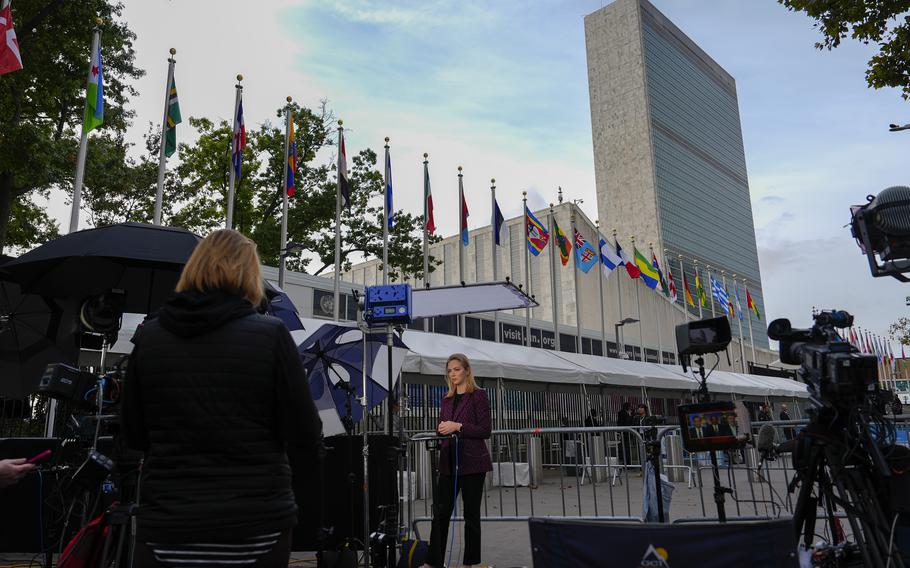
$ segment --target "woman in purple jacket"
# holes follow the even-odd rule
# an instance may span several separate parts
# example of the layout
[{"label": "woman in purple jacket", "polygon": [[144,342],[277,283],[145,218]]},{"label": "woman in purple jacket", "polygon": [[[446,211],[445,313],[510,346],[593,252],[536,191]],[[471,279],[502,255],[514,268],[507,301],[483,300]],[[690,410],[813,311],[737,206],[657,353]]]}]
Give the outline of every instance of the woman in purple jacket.
[{"label": "woman in purple jacket", "polygon": [[486,392],[476,386],[468,357],[457,352],[448,358],[446,369],[446,380],[449,390],[442,402],[437,430],[440,435],[453,437],[442,441],[437,489],[427,565],[436,568],[443,568],[450,520],[457,492],[461,491],[465,526],[465,540],[463,564],[467,566],[479,564],[481,551],[480,511],[486,472],[492,471],[492,463],[485,440],[490,438],[492,421],[489,402]]}]

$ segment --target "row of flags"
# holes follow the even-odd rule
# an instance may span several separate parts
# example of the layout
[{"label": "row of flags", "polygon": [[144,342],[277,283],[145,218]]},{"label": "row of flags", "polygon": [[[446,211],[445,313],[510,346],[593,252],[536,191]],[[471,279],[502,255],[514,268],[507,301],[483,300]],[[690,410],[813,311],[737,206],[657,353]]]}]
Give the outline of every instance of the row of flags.
[{"label": "row of flags", "polygon": [[[857,348],[860,352],[867,354],[875,355],[879,362],[884,368],[889,369],[894,373],[896,370],[896,359],[890,341],[867,330],[857,330],[851,327],[846,335],[851,344]],[[904,344],[901,344],[901,359],[905,358]]]}]

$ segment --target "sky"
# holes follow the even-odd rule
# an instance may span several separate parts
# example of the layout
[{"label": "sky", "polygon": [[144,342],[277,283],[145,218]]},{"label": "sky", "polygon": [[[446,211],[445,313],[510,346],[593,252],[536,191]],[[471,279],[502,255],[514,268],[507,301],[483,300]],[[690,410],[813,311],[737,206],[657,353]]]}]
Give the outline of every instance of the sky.
[{"label": "sky", "polygon": [[[348,156],[368,146],[379,152],[387,135],[390,139],[396,207],[422,213],[422,154],[428,152],[438,228],[444,236],[457,232],[457,166],[462,166],[472,228],[489,224],[489,186],[495,177],[499,202],[507,218],[521,214],[521,190],[528,190],[529,205],[535,209],[555,200],[558,185],[569,199],[582,199],[588,217],[597,218],[583,18],[605,4],[599,1],[364,1],[125,0],[124,18],[136,33],[136,63],[147,71],[131,104],[137,115],[128,137],[138,143],[150,122],[161,123],[168,48],[177,48],[176,78],[183,116],[231,119],[236,73],[244,74],[244,113],[249,128],[271,119],[288,94],[307,107],[324,100],[345,125]],[[810,325],[812,307],[848,309],[860,326],[885,335],[889,324],[909,311],[904,301],[910,290],[893,279],[872,279],[866,261],[848,233],[849,207],[891,185],[907,184],[910,132],[889,133],[889,122],[910,123],[910,105],[893,89],[875,91],[866,87],[864,71],[874,48],[848,41],[832,52],[813,48],[820,37],[807,16],[789,12],[773,0],[652,0],[655,5],[736,79],[768,320],[788,316],[796,326]],[[50,208],[65,228],[68,210],[60,194]],[[187,124],[178,128],[179,141],[193,139]]]}]

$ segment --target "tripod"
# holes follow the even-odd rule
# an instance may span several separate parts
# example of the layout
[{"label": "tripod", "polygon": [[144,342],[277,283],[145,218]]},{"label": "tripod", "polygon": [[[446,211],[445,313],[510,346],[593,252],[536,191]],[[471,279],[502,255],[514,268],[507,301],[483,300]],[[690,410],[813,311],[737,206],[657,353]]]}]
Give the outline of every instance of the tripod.
[{"label": "tripod", "polygon": [[[815,536],[817,510],[820,504],[825,510],[829,527],[835,546],[859,551],[865,567],[880,567],[888,565],[898,568],[905,566],[900,554],[892,545],[891,532],[893,519],[888,519],[874,481],[891,476],[890,468],[870,433],[864,416],[857,412],[855,420],[846,421],[833,408],[821,408],[804,432],[800,433],[793,456],[796,475],[790,485],[790,493],[799,485],[799,491],[794,512],[794,529],[798,540],[802,535],[804,547],[809,548]],[[849,547],[839,522],[834,515],[838,505],[844,510],[852,530],[855,546]],[[855,444],[844,443],[849,438],[859,441]]]}]

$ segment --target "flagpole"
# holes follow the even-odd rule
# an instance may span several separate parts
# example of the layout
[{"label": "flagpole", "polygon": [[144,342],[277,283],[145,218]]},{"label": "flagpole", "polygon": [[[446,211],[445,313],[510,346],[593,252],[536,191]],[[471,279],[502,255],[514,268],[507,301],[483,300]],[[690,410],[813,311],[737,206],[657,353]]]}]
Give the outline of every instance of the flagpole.
[{"label": "flagpole", "polygon": [[604,290],[603,286],[604,272],[604,263],[603,263],[600,243],[603,238],[600,231],[599,220],[595,220],[595,226],[597,234],[598,252],[597,250],[598,260],[598,275],[599,297],[601,332],[602,356],[607,356],[607,343],[606,334],[605,313]]},{"label": "flagpole", "polygon": [[342,170],[346,165],[343,161],[343,121],[339,119],[337,123],[338,125],[338,157],[336,187],[335,234],[334,269],[333,280],[333,320],[337,322],[340,318],[340,283],[341,261],[341,237],[342,179],[345,174]]},{"label": "flagpole", "polygon": [[169,50],[171,56],[168,60],[169,65],[167,78],[161,134],[160,143],[158,173],[157,188],[153,224],[157,226],[161,224],[164,183],[166,168],[165,142],[167,130],[167,123],[171,88],[173,83],[176,49],[172,48]]},{"label": "flagpole", "polygon": [[737,301],[736,306],[737,312],[736,317],[738,321],[739,329],[739,338],[741,355],[742,367],[744,373],[746,373],[746,362],[744,342],[744,337],[742,323],[743,320],[742,315],[742,308],[740,299],[738,295],[738,290],[736,287],[736,273],[733,273],[732,276],[734,288],[734,296]]},{"label": "flagpole", "polygon": [[[459,283],[463,286],[465,282],[464,269],[464,251],[465,245],[462,232],[467,230],[466,219],[464,228],[462,224],[464,217],[463,172],[462,166],[458,166],[458,180],[459,198],[457,207],[458,213],[459,239],[458,247],[459,253]],[[465,319],[463,314],[458,315],[459,331],[458,336],[465,337]]]},{"label": "flagpole", "polygon": [[[286,266],[287,250],[288,198],[287,192],[288,172],[288,162],[289,142],[291,118],[290,105],[293,97],[289,96],[286,98],[287,104],[285,110],[285,121],[286,123],[284,157],[283,162],[283,182],[281,190],[282,198],[282,215],[280,229],[280,246],[279,269],[279,288],[284,288]],[[336,270],[335,278],[337,279],[338,275]]]},{"label": "flagpole", "polygon": [[[578,255],[577,242],[575,242],[575,253],[573,256],[573,264],[574,268],[573,275],[576,310],[577,336],[577,349],[576,353],[583,353],[583,333],[581,317],[580,294],[579,276],[580,270],[578,259]],[[570,211],[571,239],[575,241],[577,214],[577,207],[573,201]]]},{"label": "flagpole", "polygon": [[699,320],[703,319],[703,308],[702,295],[700,291],[699,293],[699,288],[703,289],[701,282],[699,270],[699,262],[697,259],[693,259],[696,278],[699,284],[696,287],[696,293],[698,298],[697,303],[699,314]]},{"label": "flagpole", "polygon": [[[621,326],[613,328],[619,330],[615,339],[617,346],[617,358],[624,358],[621,354],[625,352],[624,345],[624,326]],[[623,317],[622,301],[621,290],[621,277],[617,276],[615,279],[617,286],[618,312],[618,321],[622,323]],[[612,230],[612,235],[614,239],[614,248],[617,244],[617,230],[614,226]]]},{"label": "flagpole", "polygon": [[[238,151],[236,147],[237,141],[232,138],[231,147],[229,182],[229,188],[227,204],[226,221],[226,228],[229,229],[233,228],[234,197],[235,193],[236,173],[233,161],[234,153]],[[232,128],[232,135],[236,132],[237,126],[237,117],[243,89],[241,83],[243,79],[243,75],[239,74],[236,77],[238,82],[235,86],[235,101]]]},{"label": "flagpole", "polygon": [[[78,231],[80,209],[81,207],[81,194],[84,178],[85,163],[87,155],[88,133],[83,126],[78,154],[74,185],[74,189],[69,228],[69,234]],[[99,49],[101,32],[100,25],[104,22],[99,16],[96,20],[96,26],[93,31],[90,60],[89,63],[87,85],[91,78],[93,64],[92,59]],[[4,0],[3,7],[8,3]],[[88,86],[86,90],[88,93]]]},{"label": "flagpole", "polygon": [[[642,317],[640,305],[640,297],[639,286],[634,286],[636,294],[636,301],[638,313],[640,338],[640,344],[641,360],[643,363],[646,359],[645,354],[645,348],[643,338],[643,330],[644,324]],[[634,263],[635,243],[635,238],[633,234],[630,237],[633,249],[633,261]],[[633,350],[633,357],[634,355],[634,348]]]},{"label": "flagpole", "polygon": [[[753,360],[753,363],[757,361],[756,356],[754,340],[752,326],[752,320],[753,310],[748,308],[749,315],[750,313],[749,320],[750,342]],[[747,290],[747,299],[748,297],[747,278],[744,277],[743,280],[744,284]],[[747,303],[748,305],[748,298]],[[753,304],[754,306],[754,299]]]},{"label": "flagpole", "polygon": [[[658,363],[662,362],[662,326],[660,310],[661,306],[658,301],[655,305],[657,333],[658,355]],[[653,247],[653,242],[649,242],[649,250],[652,255],[652,259],[656,257]],[[661,286],[663,286],[663,282],[660,282]]]},{"label": "flagpole", "polygon": [[[528,223],[527,191],[522,191],[524,212],[525,260],[525,280],[526,294],[533,298],[531,286],[530,254],[530,250],[528,246],[528,236],[529,232]],[[531,307],[526,307],[526,345],[531,348]]]},{"label": "flagpole", "polygon": [[709,296],[711,299],[711,316],[712,318],[716,317],[714,296],[713,275],[711,271],[711,266],[706,264],[706,268],[709,274],[709,280],[710,292]]},{"label": "flagpole", "polygon": [[[428,153],[424,153],[424,173],[423,226],[423,262],[424,288],[430,288],[429,271],[429,251],[428,220],[428,189],[427,184],[429,179],[428,168]],[[425,332],[429,332],[429,318],[424,317],[423,320],[423,328]]]},{"label": "flagpole", "polygon": [[383,190],[384,202],[383,209],[384,213],[383,218],[383,284],[387,285],[389,281],[388,250],[389,238],[389,221],[390,217],[388,189],[391,181],[389,168],[388,166],[390,158],[389,151],[389,137],[385,137],[385,141],[384,182],[384,186]]},{"label": "flagpole", "polygon": [[558,304],[557,295],[558,285],[555,261],[559,246],[559,237],[554,228],[555,220],[553,209],[554,205],[551,202],[549,208],[548,229],[550,234],[551,244],[556,246],[550,246],[551,290],[551,298],[555,348],[556,351],[561,351],[558,317]]},{"label": "flagpole", "polygon": [[[493,275],[493,282],[498,281],[498,253],[496,241],[497,236],[496,232],[497,228],[496,225],[497,221],[496,216],[496,196],[495,177],[491,181],[491,244]],[[498,311],[494,311],[494,342],[500,343],[500,330],[499,315]]]}]

